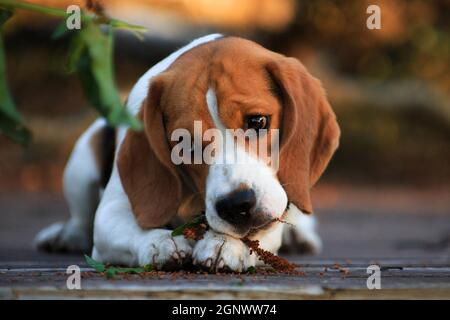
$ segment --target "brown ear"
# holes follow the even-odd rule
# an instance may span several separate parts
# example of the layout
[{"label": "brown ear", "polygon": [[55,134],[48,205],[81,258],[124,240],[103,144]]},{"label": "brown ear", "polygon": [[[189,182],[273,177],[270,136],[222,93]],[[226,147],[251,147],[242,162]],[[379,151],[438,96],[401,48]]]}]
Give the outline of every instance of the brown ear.
[{"label": "brown ear", "polygon": [[319,81],[310,75],[301,63],[296,59],[283,57],[268,63],[267,68],[277,90],[279,91],[283,106],[280,152],[280,162],[278,176],[280,181],[287,193],[289,200],[305,213],[313,213],[310,195],[310,190],[317,181],[325,169],[338,145],[340,131],[334,114],[326,98],[325,93]]},{"label": "brown ear", "polygon": [[175,167],[171,161],[169,144],[165,132],[163,117],[164,106],[163,97],[165,85],[168,79],[165,75],[161,75],[151,81],[149,92],[138,115],[144,125],[145,130],[142,132],[128,131],[120,148],[117,161],[121,181],[130,202],[132,210],[140,227],[145,228],[159,227],[167,223],[176,213],[181,198],[182,186]]}]

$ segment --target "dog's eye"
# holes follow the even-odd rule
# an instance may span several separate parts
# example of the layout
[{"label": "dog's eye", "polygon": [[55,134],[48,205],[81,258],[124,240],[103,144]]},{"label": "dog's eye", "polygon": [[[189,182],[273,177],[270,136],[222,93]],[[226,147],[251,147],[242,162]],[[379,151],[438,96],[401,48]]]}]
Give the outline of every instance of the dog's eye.
[{"label": "dog's eye", "polygon": [[248,116],[246,120],[247,129],[255,129],[253,130],[267,129],[269,125],[269,120],[271,119],[267,116],[261,115],[251,115],[253,116]]}]

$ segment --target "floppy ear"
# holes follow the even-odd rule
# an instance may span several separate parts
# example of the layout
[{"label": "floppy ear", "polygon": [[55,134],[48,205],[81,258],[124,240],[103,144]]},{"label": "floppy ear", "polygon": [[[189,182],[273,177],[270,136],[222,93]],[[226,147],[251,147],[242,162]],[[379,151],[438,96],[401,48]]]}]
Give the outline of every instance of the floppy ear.
[{"label": "floppy ear", "polygon": [[117,164],[123,187],[129,199],[132,210],[140,227],[145,228],[159,227],[167,223],[176,214],[182,192],[182,185],[175,167],[170,158],[170,150],[163,121],[164,101],[164,89],[168,80],[166,76],[160,75],[151,81],[149,92],[138,115],[145,128],[143,132],[128,130],[118,154]]},{"label": "floppy ear", "polygon": [[288,196],[289,200],[305,213],[313,213],[310,195],[310,190],[317,181],[325,169],[338,145],[340,130],[333,112],[327,100],[320,82],[309,74],[305,68],[297,59],[281,57],[270,62],[267,66],[271,78],[280,94],[283,106],[280,152],[280,160],[278,176]]}]

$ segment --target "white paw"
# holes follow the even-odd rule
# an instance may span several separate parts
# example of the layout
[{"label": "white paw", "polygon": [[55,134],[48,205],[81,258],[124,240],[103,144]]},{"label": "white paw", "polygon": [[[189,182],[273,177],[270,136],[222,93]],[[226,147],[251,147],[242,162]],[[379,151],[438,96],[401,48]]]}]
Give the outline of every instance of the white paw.
[{"label": "white paw", "polygon": [[285,224],[283,228],[283,243],[280,251],[282,252],[308,254],[317,254],[321,252],[322,248],[322,242],[317,232],[316,223],[316,218],[313,216],[304,214],[291,203],[288,214],[285,219],[290,224]]},{"label": "white paw", "polygon": [[40,250],[54,252],[76,252],[89,253],[92,246],[92,236],[88,230],[78,226],[70,220],[66,222],[61,222],[53,224],[41,230],[36,236],[34,240],[34,245]]},{"label": "white paw", "polygon": [[232,271],[241,272],[245,271],[250,267],[254,267],[256,262],[256,253],[250,254],[250,250],[248,248],[241,240],[225,235],[216,233],[210,230],[205,233],[203,238],[196,243],[193,253],[193,263],[212,272],[223,271]]},{"label": "white paw", "polygon": [[138,263],[142,266],[149,264],[153,265],[156,269],[167,269],[172,270],[181,268],[184,264],[190,260],[192,253],[192,249],[187,240],[182,236],[171,237],[172,231],[168,230],[156,229],[157,230],[152,230],[145,234],[139,244],[138,253]]}]

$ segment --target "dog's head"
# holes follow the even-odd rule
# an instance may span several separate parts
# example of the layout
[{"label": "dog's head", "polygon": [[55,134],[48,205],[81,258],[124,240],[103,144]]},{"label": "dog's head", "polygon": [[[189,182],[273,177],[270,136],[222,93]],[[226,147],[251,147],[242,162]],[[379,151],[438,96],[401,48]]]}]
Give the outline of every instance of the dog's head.
[{"label": "dog's head", "polygon": [[[340,131],[334,115],[319,81],[311,76],[298,60],[274,53],[252,42],[237,38],[225,38],[195,48],[181,56],[164,72],[151,80],[149,93],[138,115],[145,125],[144,133],[129,130],[120,148],[117,161],[121,180],[139,225],[144,228],[159,227],[170,221],[180,208],[185,211],[205,209],[209,226],[217,231],[239,237],[283,215],[289,200],[305,213],[312,213],[310,189],[320,177],[338,145]],[[196,121],[201,123],[201,139],[192,144],[192,156],[183,154],[183,158],[190,157],[192,163],[175,164],[173,152],[180,142],[174,132],[187,132],[193,137],[199,133],[195,126]],[[244,134],[252,129],[268,129],[240,140],[230,134],[227,129],[243,129],[235,131]],[[193,161],[194,153],[205,154],[208,149],[215,148],[211,161]],[[267,157],[262,157],[259,152],[261,145],[267,146]],[[250,140],[264,143],[255,147]],[[224,140],[214,134],[221,132]],[[230,154],[234,156],[233,160],[227,161]],[[279,150],[279,157],[271,156]]]}]

